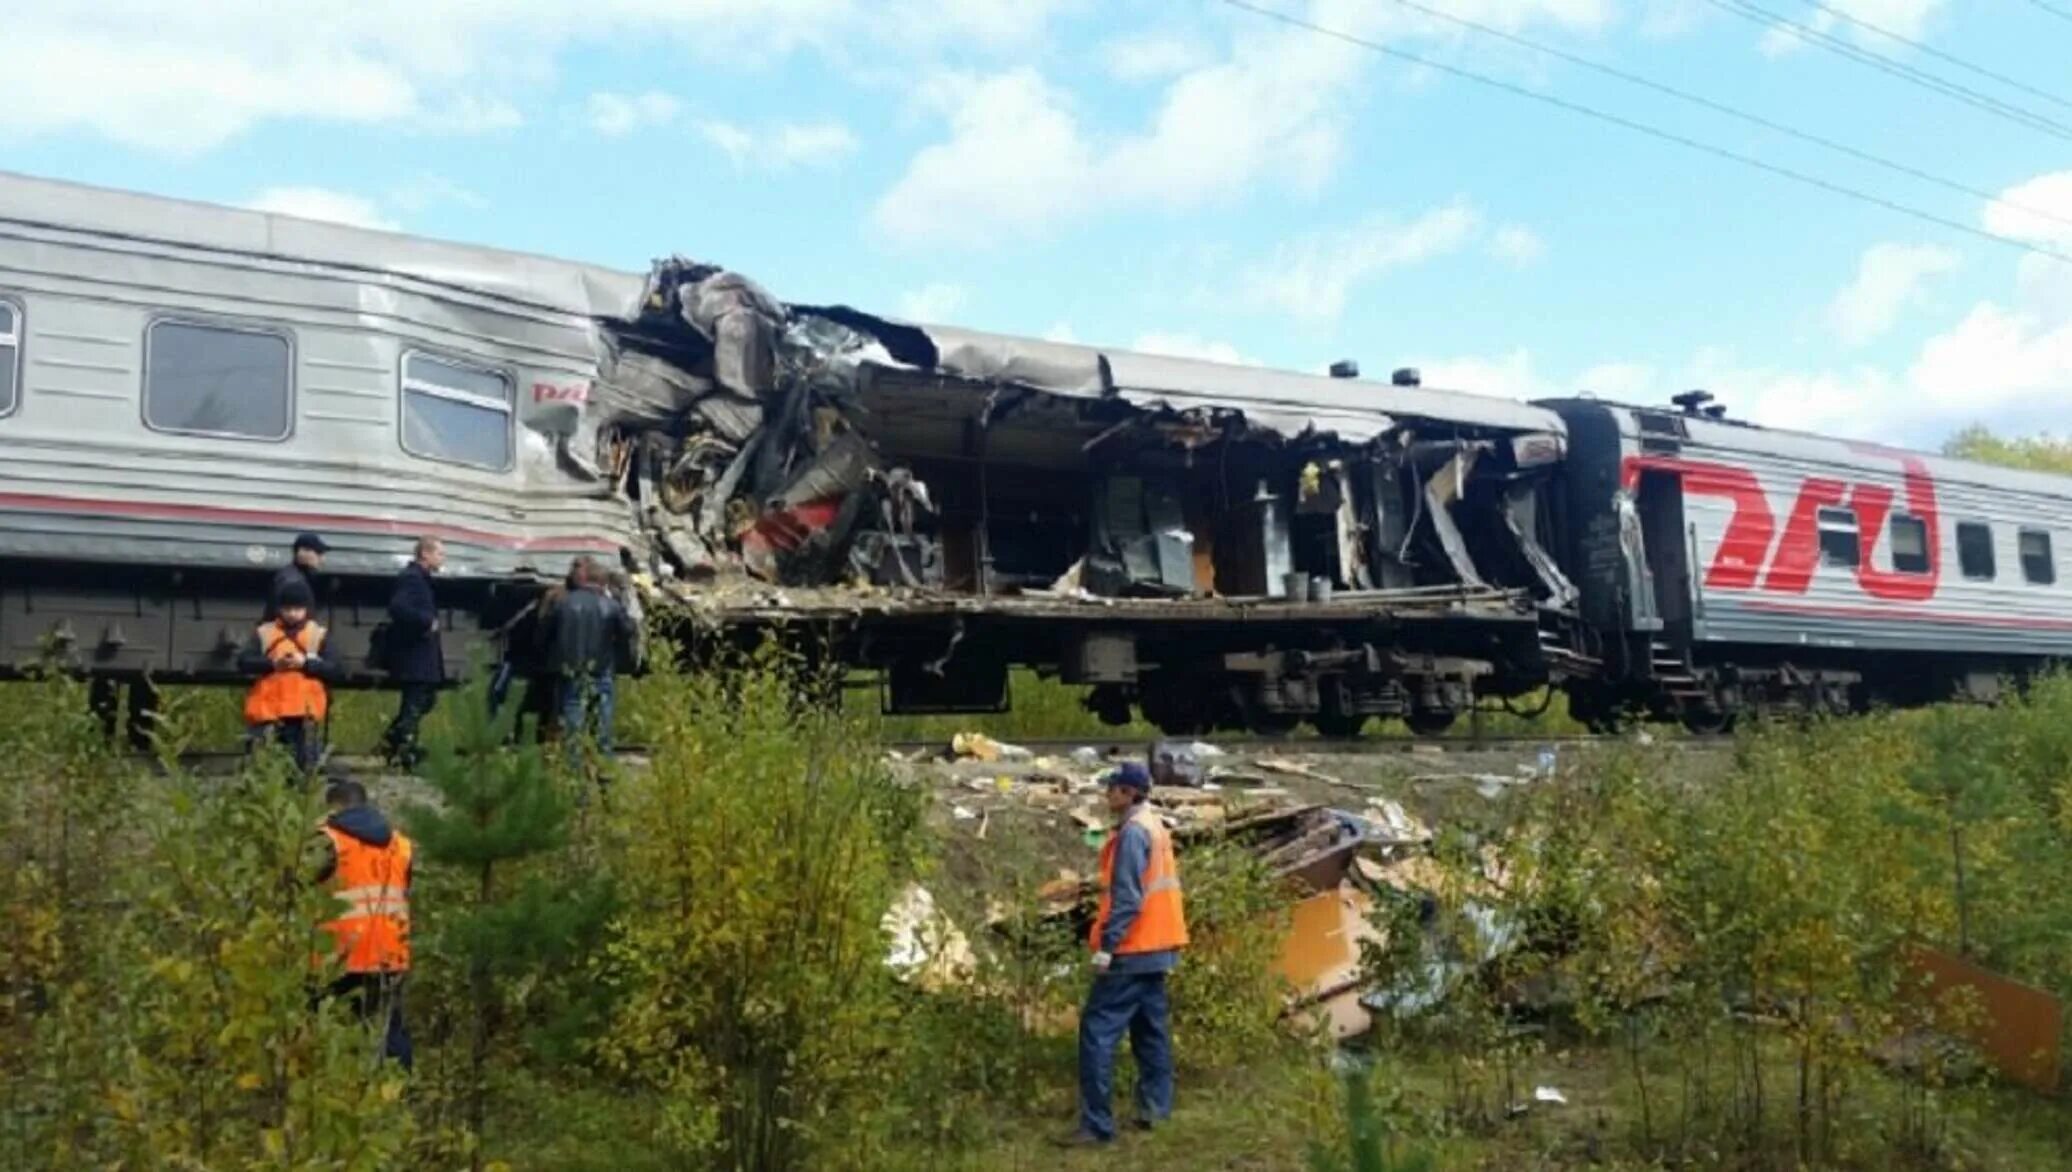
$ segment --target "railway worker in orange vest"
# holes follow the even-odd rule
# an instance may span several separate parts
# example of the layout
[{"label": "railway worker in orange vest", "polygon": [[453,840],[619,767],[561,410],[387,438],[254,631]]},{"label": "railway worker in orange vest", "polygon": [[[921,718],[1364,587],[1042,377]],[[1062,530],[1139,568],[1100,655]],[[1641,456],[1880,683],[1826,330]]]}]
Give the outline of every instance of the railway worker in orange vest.
[{"label": "railway worker in orange vest", "polygon": [[341,905],[340,914],[323,925],[344,973],[328,987],[330,995],[348,997],[361,1021],[370,1026],[380,1023],[384,1036],[384,1056],[410,1070],[414,1055],[403,1012],[403,984],[411,964],[409,900],[415,845],[370,804],[363,784],[343,779],[329,786],[325,795],[331,811],[320,827],[323,858],[316,879],[328,884]]},{"label": "railway worker in orange vest", "polygon": [[1063,1142],[1068,1146],[1092,1146],[1112,1142],[1116,1134],[1111,1105],[1113,1054],[1126,1031],[1139,1071],[1135,1092],[1135,1125],[1146,1131],[1171,1115],[1173,1078],[1166,981],[1188,939],[1180,882],[1170,833],[1147,801],[1152,781],[1145,767],[1132,761],[1107,775],[1107,805],[1118,821],[1101,854],[1101,896],[1089,940],[1095,974],[1079,1023],[1080,1123]]},{"label": "railway worker in orange vest", "polygon": [[304,582],[286,582],[278,596],[278,616],[257,626],[238,660],[243,671],[259,676],[248,691],[243,712],[250,740],[254,745],[272,738],[289,749],[298,767],[306,772],[314,769],[321,754],[321,728],[328,710],[328,691],[325,681],[332,671],[324,656],[326,634],[322,626],[310,618],[312,592]]}]

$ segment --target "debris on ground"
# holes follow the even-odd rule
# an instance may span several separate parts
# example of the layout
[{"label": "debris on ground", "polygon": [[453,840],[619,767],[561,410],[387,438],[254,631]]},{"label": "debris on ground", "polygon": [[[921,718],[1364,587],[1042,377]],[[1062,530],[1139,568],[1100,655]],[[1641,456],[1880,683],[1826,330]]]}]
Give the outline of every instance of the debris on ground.
[{"label": "debris on ground", "polygon": [[1036,755],[1030,750],[1021,746],[998,741],[982,733],[974,732],[961,732],[954,735],[951,742],[951,751],[957,758],[970,758],[988,762],[1032,760]]},{"label": "debris on ground", "polygon": [[977,969],[977,959],[966,937],[937,905],[931,893],[919,884],[909,884],[880,922],[891,942],[886,964],[902,977],[931,992],[970,981]]}]

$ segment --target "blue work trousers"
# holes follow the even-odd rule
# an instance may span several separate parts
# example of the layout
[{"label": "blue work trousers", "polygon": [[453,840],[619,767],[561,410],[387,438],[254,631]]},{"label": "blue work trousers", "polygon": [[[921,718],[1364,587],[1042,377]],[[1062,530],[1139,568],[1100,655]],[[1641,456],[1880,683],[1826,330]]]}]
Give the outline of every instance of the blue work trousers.
[{"label": "blue work trousers", "polygon": [[1116,1048],[1126,1031],[1138,1069],[1135,1104],[1138,1120],[1157,1123],[1170,1116],[1174,1086],[1165,972],[1102,975],[1095,976],[1079,1021],[1080,1129],[1107,1140],[1116,1134],[1111,1105],[1113,1067]]},{"label": "blue work trousers", "polygon": [[592,735],[598,754],[608,757],[612,753],[615,715],[615,683],[613,673],[606,670],[591,677],[571,676],[563,678],[561,700],[561,731],[572,761],[579,756],[582,736]]}]

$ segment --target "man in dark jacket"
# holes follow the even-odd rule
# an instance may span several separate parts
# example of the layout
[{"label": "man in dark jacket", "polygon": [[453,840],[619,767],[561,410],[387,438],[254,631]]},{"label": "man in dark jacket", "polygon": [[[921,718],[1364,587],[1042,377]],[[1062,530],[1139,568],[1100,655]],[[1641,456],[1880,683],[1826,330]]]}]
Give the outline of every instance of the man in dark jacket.
[{"label": "man in dark jacket", "polygon": [[606,572],[589,558],[579,560],[572,576],[573,589],[553,611],[549,663],[561,681],[561,728],[572,754],[577,752],[582,734],[592,734],[600,754],[611,753],[615,703],[614,677],[621,656],[620,647],[633,644],[638,636],[627,610],[604,592]]},{"label": "man in dark jacket", "polygon": [[283,591],[293,584],[299,584],[308,590],[313,606],[315,597],[315,576],[329,550],[327,543],[315,533],[302,533],[295,538],[291,550],[291,562],[277,572],[272,581],[262,621],[270,621],[279,617],[280,601]]},{"label": "man in dark jacket", "polygon": [[417,745],[419,724],[435,705],[438,689],[445,679],[437,604],[432,577],[444,566],[445,552],[441,540],[427,536],[416,541],[414,560],[398,574],[388,608],[389,628],[384,649],[387,672],[402,692],[398,712],[383,736],[384,755],[406,768],[413,766],[420,755]]}]

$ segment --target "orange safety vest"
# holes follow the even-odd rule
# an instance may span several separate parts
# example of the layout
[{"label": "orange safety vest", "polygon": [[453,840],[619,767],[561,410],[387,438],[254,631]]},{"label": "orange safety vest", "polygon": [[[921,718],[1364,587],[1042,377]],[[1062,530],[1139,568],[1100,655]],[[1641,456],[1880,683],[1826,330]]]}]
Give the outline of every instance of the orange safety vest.
[{"label": "orange safety vest", "polygon": [[327,824],[322,828],[336,849],[336,867],[331,881],[335,897],[349,905],[347,912],[322,926],[334,939],[335,951],[348,973],[408,972],[410,965],[408,884],[414,846],[406,836],[396,831],[386,847],[374,847]]},{"label": "orange safety vest", "polygon": [[[1128,820],[1148,832],[1152,844],[1141,880],[1142,901],[1137,915],[1114,952],[1118,955],[1172,950],[1183,947],[1189,942],[1184,913],[1182,891],[1170,833],[1150,807],[1141,804]],[[1119,828],[1104,845],[1100,859],[1101,889],[1098,907],[1089,938],[1090,947],[1097,951],[1110,913],[1115,861],[1120,837]]]},{"label": "orange safety vest", "polygon": [[[249,725],[267,724],[286,719],[303,718],[320,721],[326,716],[329,692],[321,681],[298,669],[277,669],[266,674],[253,684],[247,695],[244,711],[245,720]],[[278,622],[270,621],[257,627],[257,638],[266,658],[276,663],[283,662],[291,650],[307,656],[321,651],[325,632],[320,624],[310,620],[293,632],[286,631]]]}]

